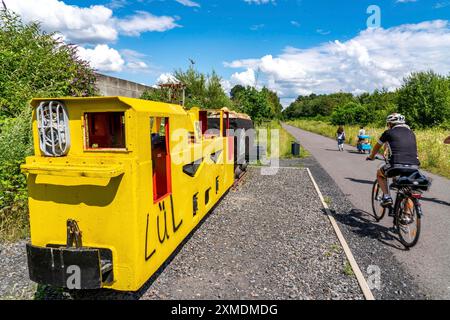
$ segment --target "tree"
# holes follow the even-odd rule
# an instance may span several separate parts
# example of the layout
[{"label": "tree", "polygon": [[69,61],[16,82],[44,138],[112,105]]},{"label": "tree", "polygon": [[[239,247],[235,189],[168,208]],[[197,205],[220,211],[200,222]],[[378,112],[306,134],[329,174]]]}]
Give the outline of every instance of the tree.
[{"label": "tree", "polygon": [[[175,71],[174,74],[175,81],[184,85],[185,87],[185,107],[189,109],[193,107],[199,107],[205,109],[220,109],[225,107],[230,108],[233,106],[230,99],[223,90],[222,84],[222,80],[214,70],[209,76],[194,69],[192,65],[185,71],[180,69]],[[156,88],[145,91],[141,97],[143,99],[172,103],[181,101],[182,92],[173,93],[169,93],[168,89],[164,88]],[[175,94],[176,98],[176,102],[171,99]]]},{"label": "tree", "polygon": [[335,109],[331,116],[331,120],[332,124],[337,125],[368,125],[370,116],[367,108],[358,103],[354,102],[350,102],[346,104]]},{"label": "tree", "polygon": [[[155,101],[169,103],[174,103],[173,98],[173,94],[166,88],[152,88],[148,90],[147,90],[141,95],[140,99]],[[176,95],[178,99],[175,100],[181,101],[182,97],[181,99],[182,94],[178,93]]]},{"label": "tree", "polygon": [[335,94],[324,95],[320,95],[312,94],[308,96],[300,96],[283,112],[286,118],[315,117],[329,117],[336,108],[345,104],[349,102],[355,101],[353,95],[349,93],[333,93]]},{"label": "tree", "polygon": [[397,108],[397,92],[390,92],[385,89],[380,90],[375,90],[372,94],[368,93],[364,93],[358,97],[358,101],[367,108],[369,117],[368,121],[377,125],[384,126],[386,118],[389,114],[396,112]]},{"label": "tree", "polygon": [[233,101],[237,110],[247,114],[252,118],[255,123],[260,123],[265,120],[269,120],[281,116],[281,113],[277,111],[281,108],[281,104],[279,104],[279,98],[275,93],[265,88],[259,91],[256,88],[248,86],[248,87],[238,90],[233,97]]},{"label": "tree", "polygon": [[415,127],[421,128],[438,126],[450,121],[450,77],[441,76],[432,71],[413,73],[405,79],[403,85],[398,91],[398,111],[406,116],[408,123]]},{"label": "tree", "polygon": [[232,100],[235,100],[240,92],[244,91],[245,89],[245,87],[241,85],[235,85],[231,90],[230,95]]},{"label": "tree", "polygon": [[282,110],[283,108],[280,102],[280,98],[278,96],[276,92],[272,91],[265,87],[261,90],[261,95],[262,93],[267,100],[268,100],[270,108],[270,113],[269,117],[271,118],[275,118],[280,119],[282,115]]}]

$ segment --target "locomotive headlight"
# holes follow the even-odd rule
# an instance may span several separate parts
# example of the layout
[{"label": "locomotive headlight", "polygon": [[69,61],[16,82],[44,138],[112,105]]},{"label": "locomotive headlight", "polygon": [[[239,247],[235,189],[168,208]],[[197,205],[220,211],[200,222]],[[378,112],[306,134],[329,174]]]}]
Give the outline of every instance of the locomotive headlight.
[{"label": "locomotive headlight", "polygon": [[40,103],[36,111],[38,127],[40,147],[41,151],[47,156],[57,157],[64,156],[67,154],[70,148],[70,137],[69,122],[67,110],[63,103],[56,101],[45,101]]}]

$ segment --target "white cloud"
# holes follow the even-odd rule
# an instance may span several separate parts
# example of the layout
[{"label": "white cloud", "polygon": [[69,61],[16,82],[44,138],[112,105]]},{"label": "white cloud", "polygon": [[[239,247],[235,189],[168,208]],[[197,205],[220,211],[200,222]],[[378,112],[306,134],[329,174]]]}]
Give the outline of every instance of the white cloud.
[{"label": "white cloud", "polygon": [[[135,15],[121,19],[114,17],[112,9],[102,5],[93,5],[89,7],[83,7],[65,4],[64,1],[54,0],[4,0],[8,8],[21,15],[24,21],[28,22],[33,21],[39,21],[43,29],[48,32],[60,32],[66,41],[73,42],[80,44],[89,44],[108,43],[116,41],[120,33],[127,35],[136,36],[143,32],[156,31],[164,31],[172,29],[178,26],[175,22],[176,18],[172,17],[162,16],[158,17],[146,12],[139,11]],[[124,1],[112,2],[112,7],[117,7]]]},{"label": "white cloud", "polygon": [[250,28],[251,31],[257,31],[262,29],[266,26],[263,24],[259,24],[255,25],[252,25]]},{"label": "white cloud", "polygon": [[110,2],[105,5],[106,6],[112,9],[115,9],[122,8],[128,5],[128,0],[111,0]]},{"label": "white cloud", "polygon": [[119,29],[123,34],[133,36],[137,36],[144,32],[154,31],[161,32],[169,30],[180,26],[175,23],[175,18],[167,16],[155,16],[147,12],[141,11],[137,11],[135,15],[126,18],[121,20],[117,24]]},{"label": "white cloud", "polygon": [[81,59],[86,60],[90,63],[91,67],[101,72],[119,72],[123,70],[125,62],[119,52],[115,49],[111,48],[107,45],[97,45],[95,48],[91,49],[90,48],[78,47],[78,54]]},{"label": "white cloud", "polygon": [[153,68],[148,62],[144,61],[148,57],[144,54],[133,50],[128,49],[124,49],[120,51],[120,53],[125,61],[126,62],[125,66],[128,71],[135,73],[140,72],[140,73],[144,72],[147,73],[151,72]]},{"label": "white cloud", "polygon": [[222,79],[221,81],[221,85],[224,92],[229,96],[230,96],[230,92],[232,88],[232,85],[230,81],[225,79]]},{"label": "white cloud", "polygon": [[200,4],[196,2],[189,0],[174,0],[177,2],[185,6],[192,7],[200,7]]},{"label": "white cloud", "polygon": [[274,0],[243,0],[246,2],[250,4],[256,4],[258,5],[271,3],[276,4],[276,1]]},{"label": "white cloud", "polygon": [[316,32],[322,35],[328,35],[332,32],[330,31],[329,31],[321,29],[317,29]]},{"label": "white cloud", "polygon": [[245,86],[255,86],[256,84],[256,77],[255,72],[252,68],[248,68],[246,71],[238,73],[234,73],[231,78],[231,82]]},{"label": "white cloud", "polygon": [[65,38],[71,41],[91,42],[108,41],[114,41],[117,37],[117,32],[113,25],[112,10],[103,6],[96,5],[85,8],[68,5],[61,1],[53,0],[22,0],[18,1],[8,0],[4,0],[8,8],[21,15],[24,21],[40,21],[43,29],[50,32],[57,31],[61,32]]},{"label": "white cloud", "polygon": [[179,82],[175,77],[175,76],[170,73],[162,73],[158,78],[156,82],[158,84],[175,83],[179,83]]},{"label": "white cloud", "polygon": [[127,62],[126,67],[131,70],[138,71],[148,70],[149,68],[149,66],[143,61],[129,61],[131,62]]},{"label": "white cloud", "polygon": [[378,28],[365,30],[351,40],[343,42],[337,41],[325,43],[319,46],[308,49],[296,49],[288,46],[279,56],[268,55],[255,59],[235,60],[224,65],[231,68],[244,69],[246,71],[234,73],[229,81],[234,83],[249,84],[253,81],[254,69],[261,73],[258,81],[279,93],[282,99],[295,98],[298,94],[325,93],[344,91],[358,93],[384,87],[391,90],[400,86],[404,77],[413,71],[419,71],[432,69],[440,74],[448,74],[450,70],[450,25],[448,21],[437,20],[414,24],[409,24],[387,29]]},{"label": "white cloud", "polygon": [[435,9],[440,9],[445,8],[449,6],[450,6],[450,1],[446,0],[448,1],[444,1],[438,2],[432,7]]}]

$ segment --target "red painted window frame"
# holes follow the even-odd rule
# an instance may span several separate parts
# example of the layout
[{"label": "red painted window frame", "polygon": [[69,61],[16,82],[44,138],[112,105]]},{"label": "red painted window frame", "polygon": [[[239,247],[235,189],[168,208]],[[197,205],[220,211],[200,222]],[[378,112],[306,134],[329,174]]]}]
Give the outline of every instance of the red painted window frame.
[{"label": "red painted window frame", "polygon": [[166,120],[164,125],[165,129],[165,133],[166,153],[167,153],[166,158],[166,180],[167,190],[166,194],[162,195],[163,196],[158,197],[157,192],[156,180],[156,176],[152,170],[153,193],[153,200],[155,204],[160,202],[166,198],[172,195],[171,171],[171,163],[170,146],[169,141],[170,143],[170,120],[168,117],[158,117]]}]

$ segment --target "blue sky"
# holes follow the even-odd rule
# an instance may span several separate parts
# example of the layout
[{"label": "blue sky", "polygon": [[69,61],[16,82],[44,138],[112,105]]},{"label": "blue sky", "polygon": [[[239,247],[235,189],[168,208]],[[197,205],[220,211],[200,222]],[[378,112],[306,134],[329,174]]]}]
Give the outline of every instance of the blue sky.
[{"label": "blue sky", "polygon": [[[189,64],[188,59],[193,59],[198,69],[205,72],[216,70],[224,79],[225,87],[238,83],[247,84],[266,85],[278,91],[286,103],[300,94],[341,90],[356,92],[369,91],[379,86],[394,88],[407,72],[431,68],[440,73],[450,73],[449,38],[450,0],[353,0],[349,1],[327,0],[207,0],[85,0],[23,0],[19,1],[5,0],[6,4],[24,16],[25,20],[53,20],[47,17],[54,14],[53,22],[44,22],[43,27],[48,31],[60,31],[67,40],[81,45],[81,55],[91,61],[100,72],[147,84],[154,84],[162,74],[167,74],[178,68],[186,68]],[[377,5],[381,10],[381,26],[376,30],[368,32],[366,22],[369,16],[366,11],[370,5]],[[346,74],[353,74],[357,77],[369,72],[374,81],[360,81],[347,85],[332,79],[344,77],[338,72],[344,68]],[[413,60],[399,70],[396,51]],[[431,63],[427,60],[427,55],[439,59]],[[425,51],[423,55],[417,54],[417,50]]]}]

